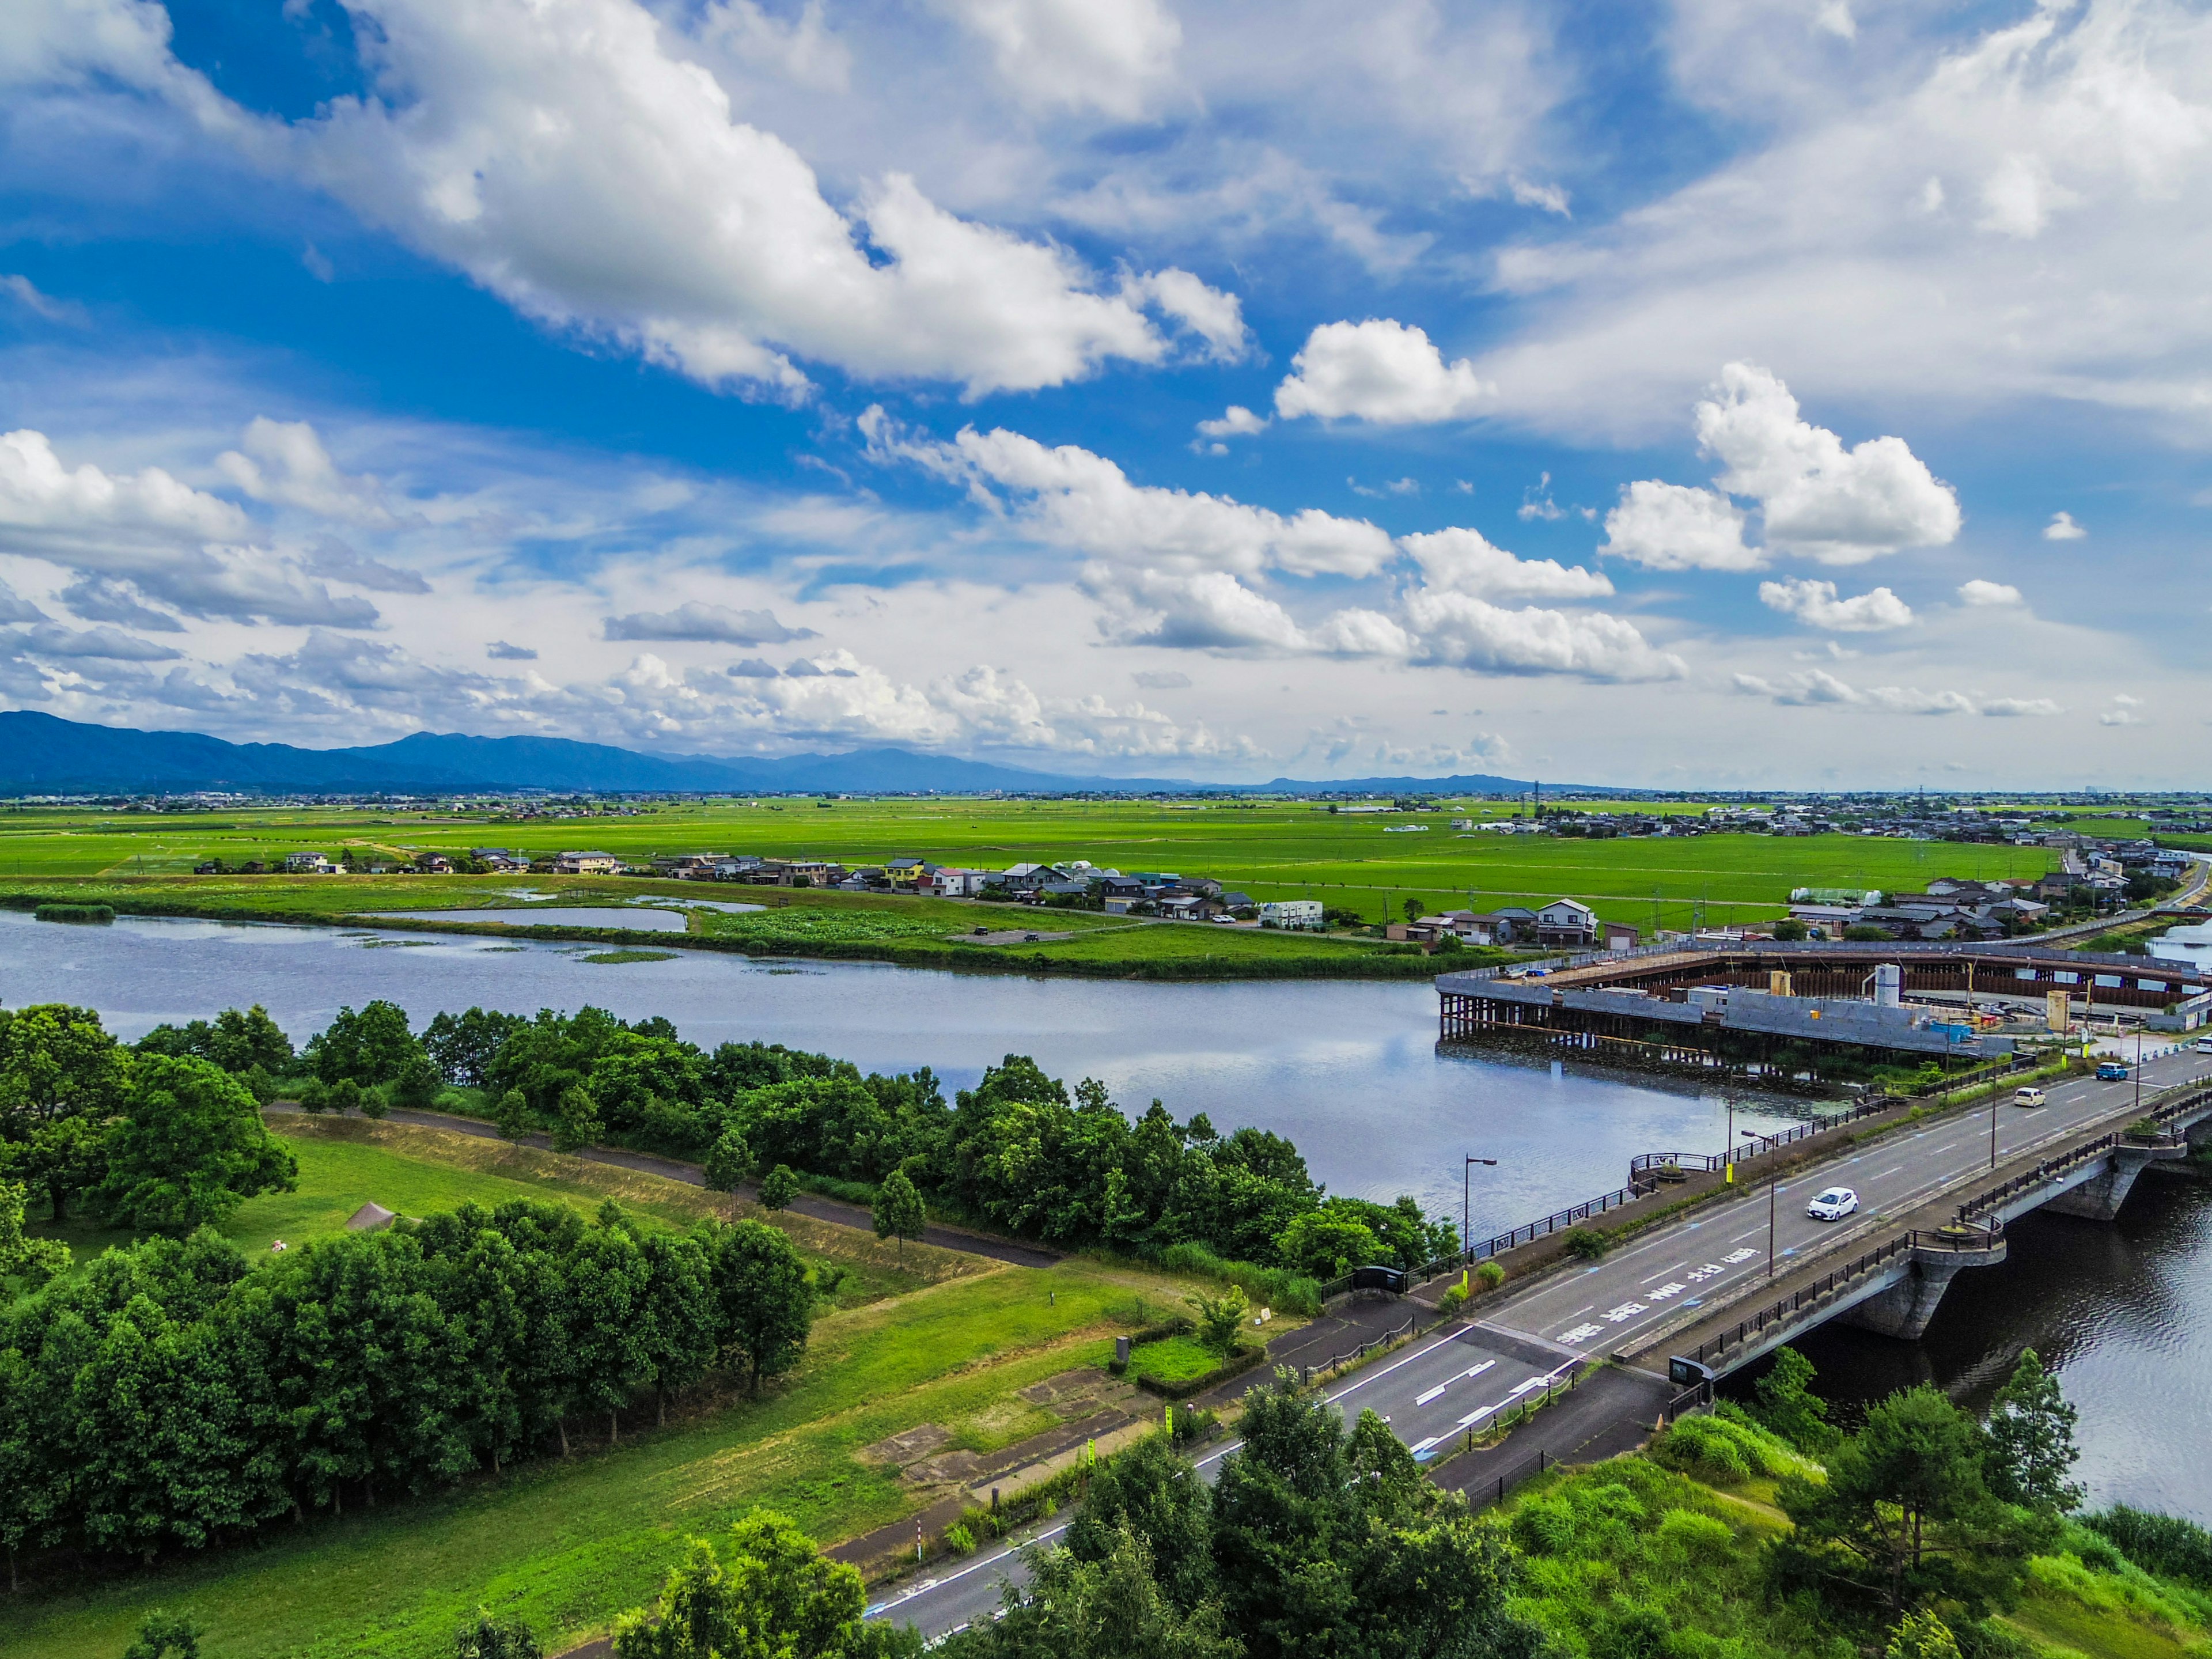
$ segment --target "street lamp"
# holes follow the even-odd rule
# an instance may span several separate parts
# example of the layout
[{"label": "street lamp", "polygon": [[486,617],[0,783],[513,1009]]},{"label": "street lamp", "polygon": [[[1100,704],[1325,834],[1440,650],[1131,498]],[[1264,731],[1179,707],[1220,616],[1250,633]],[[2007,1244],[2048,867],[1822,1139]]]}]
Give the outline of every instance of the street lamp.
[{"label": "street lamp", "polygon": [[[1771,1170],[1769,1187],[1770,1195],[1769,1241],[1767,1276],[1771,1281],[1774,1275],[1776,1249],[1777,1188],[1780,1167],[1778,1164]],[[1756,1139],[1754,1131],[1743,1131],[1746,1139]]]},{"label": "street lamp", "polygon": [[1471,1169],[1477,1164],[1494,1168],[1499,1160],[1468,1155],[1465,1158],[1463,1168],[1463,1205],[1462,1252],[1463,1269],[1471,1258]]}]

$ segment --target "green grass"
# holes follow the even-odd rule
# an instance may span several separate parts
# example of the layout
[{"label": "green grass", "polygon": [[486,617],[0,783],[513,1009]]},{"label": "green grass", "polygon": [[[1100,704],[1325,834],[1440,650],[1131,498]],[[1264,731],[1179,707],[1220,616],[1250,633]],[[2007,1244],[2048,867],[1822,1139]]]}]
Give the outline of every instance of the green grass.
[{"label": "green grass", "polygon": [[1138,1346],[1132,1352],[1128,1373],[1131,1377],[1150,1376],[1164,1383],[1179,1384],[1192,1382],[1220,1368],[1220,1358],[1202,1346],[1194,1338],[1187,1335],[1164,1339]]},{"label": "green grass", "polygon": [[[2053,860],[2046,849],[1963,846],[1841,836],[1715,836],[1595,842],[1453,831],[1454,816],[1495,822],[1514,810],[1499,802],[1443,803],[1435,813],[1378,817],[1328,813],[1299,803],[1020,802],[932,799],[841,801],[827,811],[805,803],[666,805],[633,817],[523,821],[317,809],[114,817],[34,811],[0,813],[0,876],[170,876],[210,855],[233,861],[352,845],[365,856],[497,844],[544,853],[590,846],[641,861],[657,853],[744,852],[877,864],[902,854],[974,866],[1080,858],[1124,870],[1208,873],[1259,898],[1314,896],[1375,919],[1413,896],[1432,908],[1580,897],[1609,920],[1680,927],[1701,901],[1711,920],[1773,916],[1795,885],[1915,889],[1937,875],[1996,877],[2040,874]],[[396,902],[410,908],[478,901],[499,884],[465,878],[398,880]],[[877,938],[889,937],[898,913],[925,925],[906,937],[963,931],[981,917],[975,906],[954,906],[943,929],[928,912],[874,911]],[[359,898],[337,892],[287,900],[312,909],[361,908]],[[586,888],[592,899],[653,890],[646,882],[615,882]],[[343,890],[364,884],[359,878],[323,878],[287,886]],[[579,884],[538,877],[513,884],[573,892]],[[266,884],[187,877],[193,889]],[[1076,915],[1047,912],[1054,930],[1083,925]],[[2132,822],[2116,818],[2087,826],[2124,834]],[[1384,834],[1407,823],[1427,823],[1427,835]],[[1700,809],[1663,802],[1656,809],[1679,817]],[[757,896],[718,886],[715,897]]]},{"label": "green grass", "polygon": [[894,1479],[854,1461],[858,1449],[926,1421],[945,1425],[966,1444],[1003,1444],[1036,1427],[1014,1392],[1074,1364],[1103,1361],[1113,1331],[1135,1322],[1131,1275],[1073,1261],[1046,1271],[1004,1269],[823,1319],[800,1370],[761,1404],[732,1401],[659,1431],[628,1437],[621,1448],[530,1464],[501,1481],[482,1480],[451,1493],[270,1534],[267,1541],[73,1589],[31,1589],[16,1605],[0,1606],[0,1651],[43,1659],[114,1659],[150,1607],[188,1610],[210,1629],[200,1650],[206,1659],[354,1659],[449,1653],[452,1630],[479,1602],[522,1614],[543,1634],[575,1638],[645,1600],[690,1536],[721,1528],[756,1504],[772,1504],[827,1541],[900,1519],[914,1504]]},{"label": "green grass", "polygon": [[[871,1236],[779,1216],[810,1255],[823,1235],[872,1291],[864,1305],[842,1305],[822,1317],[802,1367],[758,1404],[731,1398],[699,1402],[661,1431],[629,1431],[613,1451],[576,1435],[577,1458],[539,1462],[442,1494],[267,1534],[252,1547],[219,1551],[104,1579],[62,1575],[0,1606],[0,1653],[113,1659],[152,1607],[188,1611],[207,1626],[206,1659],[356,1659],[447,1653],[452,1629],[479,1602],[521,1613],[544,1635],[582,1636],[646,1598],[689,1535],[719,1529],[757,1503],[781,1508],[827,1542],[902,1518],[916,1502],[894,1479],[854,1460],[856,1450],[927,1421],[945,1425],[958,1444],[988,1452],[1057,1420],[1017,1391],[1074,1365],[1104,1364],[1114,1334],[1155,1322],[1187,1286],[1164,1276],[1079,1260],[1039,1272],[909,1244],[902,1282],[869,1253],[890,1251]],[[301,1192],[252,1200],[228,1231],[249,1249],[335,1231],[365,1195],[407,1213],[525,1194],[593,1210],[610,1194],[644,1218],[678,1224],[721,1199],[653,1177],[405,1125],[303,1119],[285,1122],[301,1161]],[[945,1261],[960,1276],[923,1283]],[[507,1158],[513,1175],[479,1165]]]},{"label": "green grass", "polygon": [[664,951],[623,949],[615,951],[586,954],[580,959],[588,963],[605,965],[617,965],[636,963],[665,961],[676,959],[678,952]]}]

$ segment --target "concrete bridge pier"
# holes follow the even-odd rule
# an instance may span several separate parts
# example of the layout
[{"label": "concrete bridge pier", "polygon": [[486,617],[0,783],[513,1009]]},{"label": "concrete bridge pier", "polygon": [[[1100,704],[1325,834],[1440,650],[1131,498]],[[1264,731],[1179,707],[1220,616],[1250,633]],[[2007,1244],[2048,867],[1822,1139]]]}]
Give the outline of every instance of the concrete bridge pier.
[{"label": "concrete bridge pier", "polygon": [[2153,1164],[2187,1158],[2187,1146],[2122,1146],[2116,1149],[2105,1161],[2100,1171],[2090,1179],[2049,1200],[2043,1207],[2053,1212],[2101,1221],[2113,1220],[2142,1171]]},{"label": "concrete bridge pier", "polygon": [[1952,1280],[1965,1268],[1994,1266],[2006,1259],[2006,1246],[2001,1239],[1993,1248],[1976,1249],[1914,1249],[1908,1262],[1893,1283],[1837,1316],[1842,1322],[1903,1340],[1917,1340],[1924,1333]]}]

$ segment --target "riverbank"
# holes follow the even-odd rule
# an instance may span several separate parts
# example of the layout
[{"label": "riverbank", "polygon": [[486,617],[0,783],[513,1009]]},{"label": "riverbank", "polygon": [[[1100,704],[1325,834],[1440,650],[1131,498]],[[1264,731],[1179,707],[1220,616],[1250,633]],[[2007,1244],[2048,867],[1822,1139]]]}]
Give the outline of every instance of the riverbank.
[{"label": "riverbank", "polygon": [[[388,876],[106,876],[0,880],[0,908],[29,910],[55,903],[106,905],[118,915],[557,940],[617,947],[640,945],[769,957],[866,962],[949,971],[1164,981],[1363,979],[1425,981],[1443,965],[1472,967],[1514,959],[1512,952],[1472,950],[1433,958],[1413,945],[1319,934],[1142,920],[978,902],[788,890],[718,889],[702,896],[701,884],[615,878],[448,878]],[[532,921],[531,912],[539,907],[681,910],[685,931]],[[742,915],[703,907],[736,896],[764,907]],[[1040,933],[1036,942],[990,943],[1009,931]],[[421,914],[449,910],[451,920]]]}]

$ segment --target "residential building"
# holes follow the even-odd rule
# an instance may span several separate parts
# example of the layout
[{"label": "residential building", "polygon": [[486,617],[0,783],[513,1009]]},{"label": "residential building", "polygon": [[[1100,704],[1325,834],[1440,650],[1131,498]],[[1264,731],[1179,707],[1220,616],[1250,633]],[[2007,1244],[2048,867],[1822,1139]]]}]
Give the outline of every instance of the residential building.
[{"label": "residential building", "polygon": [[1553,901],[1536,912],[1535,932],[1538,943],[1547,946],[1586,949],[1598,943],[1600,922],[1590,907],[1567,897]]},{"label": "residential building", "polygon": [[613,855],[602,851],[571,851],[559,854],[554,863],[555,872],[562,874],[615,874],[621,869],[620,861]]},{"label": "residential building", "polygon": [[284,860],[284,869],[287,873],[331,873],[335,867],[325,855],[319,852],[301,852],[286,854]]},{"label": "residential building", "polygon": [[1320,931],[1324,927],[1323,904],[1319,900],[1295,899],[1268,902],[1259,906],[1261,925],[1264,927],[1292,930]]}]

